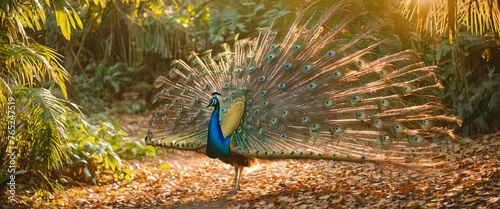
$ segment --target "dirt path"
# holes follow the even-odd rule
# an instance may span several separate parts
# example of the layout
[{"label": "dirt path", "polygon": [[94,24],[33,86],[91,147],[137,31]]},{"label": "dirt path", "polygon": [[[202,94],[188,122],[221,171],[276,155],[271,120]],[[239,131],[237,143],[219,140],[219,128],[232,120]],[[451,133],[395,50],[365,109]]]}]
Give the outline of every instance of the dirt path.
[{"label": "dirt path", "polygon": [[[56,194],[47,201],[34,197],[29,198],[25,203],[35,208],[46,207],[73,208],[500,208],[500,132],[492,135],[479,137],[476,141],[465,139],[450,146],[449,159],[450,163],[441,168],[408,168],[391,165],[376,165],[372,163],[361,164],[320,161],[283,161],[261,163],[244,170],[240,191],[233,195],[229,194],[234,171],[232,167],[223,163],[192,152],[169,151],[144,161],[129,161],[135,172],[133,181],[129,182],[121,181],[109,182],[99,186],[87,186],[71,188],[63,194]],[[132,125],[128,128],[140,130],[140,122],[136,126]],[[144,121],[135,118],[133,121]]]}]

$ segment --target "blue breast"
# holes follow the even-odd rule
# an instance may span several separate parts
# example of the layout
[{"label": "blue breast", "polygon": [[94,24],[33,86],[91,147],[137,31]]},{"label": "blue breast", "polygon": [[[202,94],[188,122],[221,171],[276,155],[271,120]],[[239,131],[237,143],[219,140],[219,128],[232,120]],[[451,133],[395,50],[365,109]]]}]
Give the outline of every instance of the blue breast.
[{"label": "blue breast", "polygon": [[206,155],[211,158],[225,158],[229,157],[230,149],[229,144],[231,135],[227,136],[226,138],[222,135],[222,131],[219,122],[219,115],[220,107],[218,103],[214,106],[214,110],[211,116],[209,124],[206,151]]}]

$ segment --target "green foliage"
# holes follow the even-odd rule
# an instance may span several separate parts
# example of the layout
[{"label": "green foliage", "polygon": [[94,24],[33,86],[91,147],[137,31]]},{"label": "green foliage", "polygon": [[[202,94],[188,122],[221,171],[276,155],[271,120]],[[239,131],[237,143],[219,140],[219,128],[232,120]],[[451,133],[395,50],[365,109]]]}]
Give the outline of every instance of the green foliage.
[{"label": "green foliage", "polygon": [[[61,99],[59,99],[52,95],[49,90],[41,88],[11,87],[12,92],[4,91],[0,94],[0,101],[6,101],[1,103],[0,109],[5,110],[0,112],[0,130],[4,130],[0,134],[1,139],[8,139],[8,136],[14,136],[8,140],[2,140],[0,144],[0,165],[4,168],[11,164],[6,153],[15,153],[16,157],[15,164],[15,170],[25,169],[30,175],[39,176],[35,182],[43,189],[53,191],[57,188],[47,179],[51,177],[53,171],[61,169],[63,164],[68,161],[68,156],[66,152],[67,144],[65,131],[68,124],[68,117],[71,115],[78,115],[78,110],[73,104]],[[6,127],[13,124],[8,121],[14,121],[15,125],[14,128]]]},{"label": "green foliage", "polygon": [[[63,95],[67,97],[65,84],[70,76],[60,65],[60,56],[51,48],[38,44],[28,36],[26,28],[34,30],[40,30],[46,19],[45,7],[37,1],[3,1],[0,6],[0,102],[0,138],[9,140],[0,140],[0,164],[2,168],[2,177],[15,171],[26,170],[40,188],[51,191],[58,188],[47,178],[52,175],[52,171],[59,169],[68,158],[65,150],[67,145],[65,131],[68,115],[77,114],[77,109],[71,109],[73,104],[55,97],[48,89],[54,89],[59,87]],[[44,1],[50,5],[58,4],[60,9],[66,9],[66,1]],[[11,160],[7,153],[12,153],[16,160]],[[37,88],[42,84],[48,88]]]},{"label": "green foliage", "polygon": [[[300,1],[265,1],[261,0],[245,1],[229,1],[210,1],[209,5],[209,10],[205,11],[206,16],[209,16],[209,22],[207,26],[198,25],[193,26],[190,34],[196,37],[204,36],[209,37],[210,43],[214,45],[225,41],[225,39],[233,35],[238,34],[242,37],[249,37],[256,34],[258,27],[265,27],[273,23],[279,28],[286,28],[292,19],[293,18],[284,18],[294,13],[297,7],[303,6]],[[202,34],[201,30],[205,32],[208,26],[208,34]]]},{"label": "green foliage", "polygon": [[[228,1],[193,0],[185,1],[151,1],[129,0],[106,0],[106,8],[100,4],[74,4],[73,6],[79,13],[85,29],[72,34],[72,43],[63,42],[54,16],[48,18],[44,33],[45,41],[66,56],[65,66],[73,76],[74,85],[70,91],[74,93],[72,99],[81,101],[84,110],[94,113],[107,109],[111,102],[116,102],[119,98],[123,85],[133,85],[138,81],[145,80],[149,82],[161,71],[167,70],[172,59],[184,59],[192,51],[202,51],[212,48],[229,37],[238,33],[243,37],[249,37],[256,34],[256,28],[268,25],[275,17],[284,17],[294,11],[301,1],[286,2],[257,0],[240,2]],[[118,78],[112,73],[114,67],[124,69],[124,66],[136,66],[140,73],[135,73],[125,70]],[[148,63],[148,68],[140,67],[135,63]],[[125,77],[134,78],[131,82],[120,79]],[[284,25],[288,25],[286,18],[282,18]],[[279,25],[279,20],[274,23]]]},{"label": "green foliage", "polygon": [[83,24],[87,27],[82,31],[78,31],[72,37],[78,41],[69,43],[63,45],[60,40],[61,35],[57,30],[55,17],[48,19],[48,26],[45,30],[46,42],[62,51],[71,58],[68,64],[69,68],[77,67],[83,70],[89,65],[103,62],[107,65],[122,62],[131,65],[135,62],[139,62],[150,59],[151,54],[158,55],[162,58],[170,58],[175,57],[181,52],[192,50],[191,37],[186,36],[187,30],[178,18],[181,10],[174,9],[173,5],[168,5],[163,1],[119,0],[103,0],[103,4],[90,4],[74,5],[80,13]]},{"label": "green foliage", "polygon": [[[51,91],[59,91],[67,98],[65,83],[69,81],[69,73],[60,65],[61,57],[55,50],[40,44],[30,37],[28,33],[42,29],[46,20],[46,9],[52,8],[47,14],[54,14],[56,27],[68,41],[71,36],[71,30],[83,25],[76,10],[66,1],[52,0],[41,2],[30,0],[2,1],[0,5],[0,137],[0,164],[2,168],[0,175],[0,185],[4,185],[6,177],[15,176],[18,183],[29,181],[32,186],[50,192],[63,189],[58,179],[64,179],[61,173],[71,168],[79,168],[86,160],[94,166],[81,167],[81,172],[90,176],[97,175],[102,171],[111,170],[114,176],[130,179],[131,170],[123,166],[123,163],[115,150],[127,157],[145,156],[155,153],[149,148],[145,148],[133,142],[125,140],[123,134],[119,135],[114,126],[105,126],[94,128],[81,119],[78,107],[66,100],[55,97]],[[102,66],[98,71],[103,76],[90,81],[94,85],[103,84],[100,88],[106,93],[112,94],[120,91],[124,84],[130,82],[130,72],[140,71],[120,64],[116,64],[106,69]],[[94,0],[94,4],[104,7],[106,2]],[[15,161],[11,160],[6,153],[13,153]],[[77,122],[82,129],[75,130]],[[13,167],[15,172],[10,171]]]},{"label": "green foliage", "polygon": [[75,9],[65,0],[47,0],[42,3],[35,0],[14,0],[12,1],[3,1],[0,5],[0,17],[3,21],[0,27],[15,39],[26,39],[23,41],[26,41],[28,37],[25,28],[28,28],[34,30],[41,30],[47,18],[47,13],[45,12],[45,8],[51,8],[55,15],[58,28],[67,40],[70,40],[71,33],[72,29],[83,28],[82,22]]},{"label": "green foliage", "polygon": [[[177,58],[186,55],[188,51],[194,50],[192,38],[187,33],[187,29],[179,19],[183,10],[177,9],[163,1],[116,1],[108,0],[105,7],[100,4],[91,4],[75,5],[81,17],[83,24],[87,27],[82,31],[76,31],[72,36],[73,43],[61,42],[61,35],[57,32],[56,21],[53,17],[48,20],[48,26],[45,30],[45,41],[57,49],[66,56],[65,66],[73,76],[72,81],[73,85],[71,89],[73,99],[80,102],[86,112],[93,114],[107,109],[115,102],[122,98],[124,92],[122,87],[132,87],[139,81],[150,78],[155,69],[165,69],[169,62],[163,58]],[[148,68],[144,68],[140,63],[148,63]],[[147,92],[142,91],[142,97]]]},{"label": "green foliage", "polygon": [[487,133],[491,132],[496,128],[500,128],[499,124],[500,120],[497,116],[500,112],[499,105],[500,79],[500,61],[494,58],[500,56],[499,46],[496,42],[493,34],[485,36],[475,36],[467,31],[461,31],[459,39],[451,45],[446,38],[440,42],[436,43],[434,48],[429,47],[429,51],[426,55],[426,61],[438,63],[442,70],[441,77],[447,89],[444,96],[449,103],[453,104],[454,111],[456,115],[463,119],[463,124],[461,128],[463,136],[468,136],[480,133]]},{"label": "green foliage", "polygon": [[17,86],[24,86],[33,87],[49,80],[52,88],[56,83],[60,88],[64,96],[67,97],[65,81],[67,83],[69,76],[65,69],[61,67],[60,63],[61,59],[60,55],[51,48],[35,43],[30,42],[26,43],[12,40],[8,41],[10,37],[6,34],[0,34],[0,69],[2,69],[2,79],[5,79],[5,83],[10,83]]},{"label": "green foliage", "polygon": [[146,109],[146,101],[143,99],[125,99],[121,101],[119,101],[114,103],[113,108],[110,112],[112,114],[124,114],[122,113],[131,114],[138,114],[142,112]]},{"label": "green foliage", "polygon": [[[92,112],[97,112],[101,111],[117,98],[120,92],[121,94],[124,87],[131,85],[133,81],[132,79],[145,67],[137,63],[132,66],[128,66],[124,63],[117,63],[108,67],[103,63],[101,63],[95,67],[88,66],[86,69],[86,74],[77,76],[76,83],[79,87],[79,96],[84,105],[89,108],[88,110]],[[93,75],[90,77],[86,77],[86,75]]]},{"label": "green foliage", "polygon": [[[65,151],[67,144],[65,132],[68,116],[78,114],[78,110],[73,104],[55,97],[50,91],[59,86],[63,96],[67,98],[65,82],[68,82],[69,75],[60,64],[61,58],[53,49],[39,44],[28,36],[26,28],[37,31],[41,29],[46,20],[45,5],[57,6],[56,11],[66,10],[71,7],[64,1],[45,1],[45,4],[41,4],[37,1],[27,0],[20,1],[1,1],[0,6],[0,100],[0,137],[5,140],[0,140],[0,163],[3,172],[9,171],[1,175],[9,174],[13,167],[17,171],[26,170],[36,185],[45,190],[51,191],[60,188],[51,182],[52,172],[61,168],[68,158]],[[62,24],[59,28],[67,33],[72,32],[67,26]],[[68,13],[63,14],[68,20],[79,21],[77,16],[67,17]],[[13,153],[16,160],[12,161],[7,157],[6,153]],[[42,85],[47,88],[38,88]]]},{"label": "green foliage", "polygon": [[117,63],[113,65],[108,67],[101,63],[97,67],[93,68],[86,68],[88,73],[94,75],[87,81],[89,82],[82,81],[81,76],[78,81],[86,88],[90,88],[89,90],[93,93],[101,93],[106,95],[113,96],[120,92],[121,88],[131,83],[133,78],[143,67],[139,65],[135,66],[128,66],[124,63]]},{"label": "green foliage", "polygon": [[155,149],[149,146],[145,147],[136,141],[129,140],[126,133],[115,123],[104,122],[99,126],[92,126],[83,120],[79,119],[71,125],[68,131],[68,137],[70,144],[69,155],[71,159],[64,171],[65,174],[75,179],[95,184],[106,180],[106,174],[113,179],[120,178],[130,181],[132,177],[132,171],[126,163],[121,160],[120,156],[130,159],[156,155]]},{"label": "green foliage", "polygon": [[83,29],[83,25],[81,20],[74,8],[66,1],[58,0],[56,1],[52,1],[52,4],[48,4],[52,7],[53,7],[57,24],[60,28],[63,35],[67,40],[70,40],[71,34],[71,29],[76,29],[78,25],[78,28]]}]

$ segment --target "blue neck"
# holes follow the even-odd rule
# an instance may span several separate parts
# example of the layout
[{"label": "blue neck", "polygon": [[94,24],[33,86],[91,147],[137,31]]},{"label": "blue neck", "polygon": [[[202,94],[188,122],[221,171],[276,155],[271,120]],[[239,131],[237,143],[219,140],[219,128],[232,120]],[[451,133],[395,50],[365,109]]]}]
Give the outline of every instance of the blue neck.
[{"label": "blue neck", "polygon": [[209,124],[206,151],[206,155],[211,158],[225,158],[229,157],[230,148],[229,146],[231,134],[224,139],[219,121],[219,115],[220,107],[218,101],[214,106],[214,110],[212,113]]}]

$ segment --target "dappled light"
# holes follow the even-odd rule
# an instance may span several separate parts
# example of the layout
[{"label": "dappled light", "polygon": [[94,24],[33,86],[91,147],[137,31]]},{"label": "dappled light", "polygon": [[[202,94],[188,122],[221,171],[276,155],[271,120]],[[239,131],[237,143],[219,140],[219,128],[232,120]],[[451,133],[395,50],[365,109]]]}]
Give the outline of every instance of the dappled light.
[{"label": "dappled light", "polygon": [[84,1],[65,0],[12,0],[0,2],[0,208],[304,208],[500,208],[500,59],[500,0],[457,1],[443,0],[314,0],[271,1],[261,0],[231,1],[190,0],[183,1],[103,0]]}]

